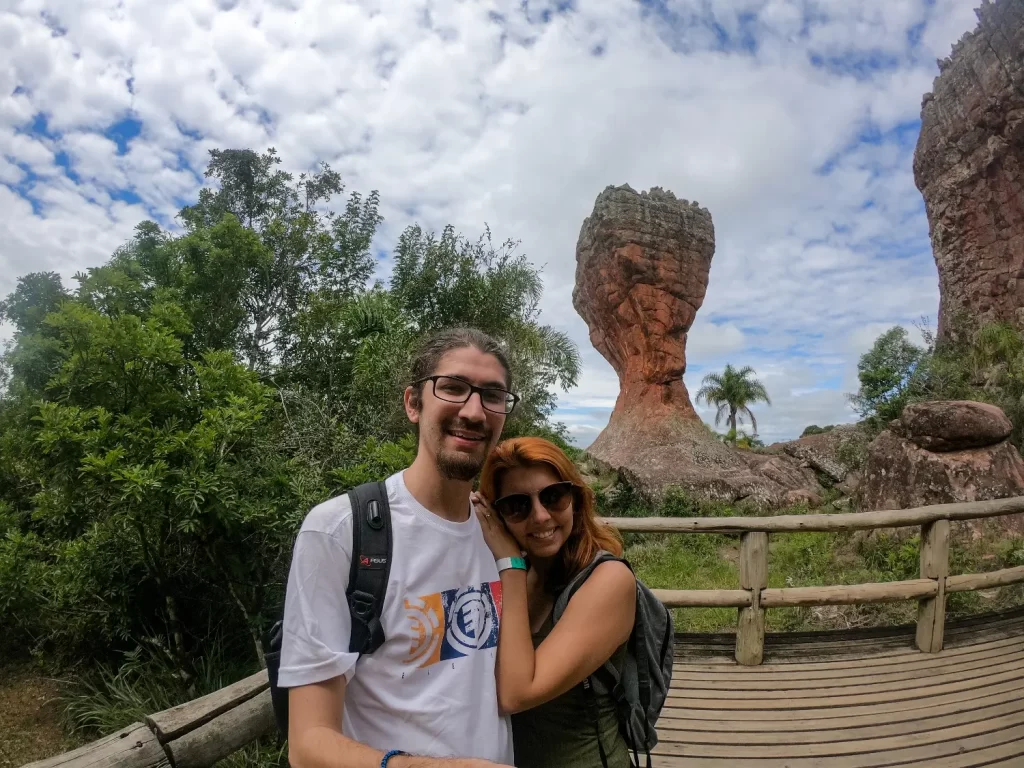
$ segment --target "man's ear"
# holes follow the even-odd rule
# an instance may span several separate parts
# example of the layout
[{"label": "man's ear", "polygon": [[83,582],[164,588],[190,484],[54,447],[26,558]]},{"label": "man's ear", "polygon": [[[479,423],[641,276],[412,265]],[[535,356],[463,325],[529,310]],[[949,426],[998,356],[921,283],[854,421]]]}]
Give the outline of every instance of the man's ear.
[{"label": "man's ear", "polygon": [[405,389],[403,398],[405,411],[410,422],[418,425],[420,418],[421,394],[414,386],[409,386]]}]

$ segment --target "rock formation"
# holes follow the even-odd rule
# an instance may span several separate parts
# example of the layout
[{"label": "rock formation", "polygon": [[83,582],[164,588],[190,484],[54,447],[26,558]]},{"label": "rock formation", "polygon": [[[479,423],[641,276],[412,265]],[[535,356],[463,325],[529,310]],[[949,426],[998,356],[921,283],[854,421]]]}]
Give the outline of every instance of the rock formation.
[{"label": "rock formation", "polygon": [[709,211],[657,188],[639,194],[627,186],[606,188],[597,198],[593,212],[583,223],[576,248],[577,266],[573,305],[589,326],[591,342],[619,374],[620,390],[609,424],[587,451],[597,459],[613,467],[653,497],[672,484],[711,498],[747,502],[760,509],[814,499],[820,490],[813,472],[786,456],[759,455],[732,449],[718,441],[696,414],[683,381],[687,333],[704,299],[714,248],[714,229]]},{"label": "rock formation", "polygon": [[972,401],[934,401],[911,404],[905,407],[900,417],[892,426],[893,431],[924,449],[935,452],[947,452],[988,446],[1000,443],[1011,435],[1012,424],[1001,409],[994,405]]},{"label": "rock formation", "polygon": [[860,426],[852,424],[835,425],[829,431],[804,436],[795,440],[769,445],[766,450],[769,453],[783,453],[801,461],[834,483],[841,484],[850,477],[852,470],[851,464],[855,464],[858,457],[866,447],[869,441],[868,435]]},{"label": "rock formation", "polygon": [[978,10],[979,26],[955,45],[951,57],[939,62],[940,74],[922,104],[922,126],[914,158],[915,183],[924,196],[940,283],[939,338],[951,339],[961,316],[971,322],[1006,321],[1024,330],[1024,0],[986,0]]},{"label": "rock formation", "polygon": [[976,501],[1024,495],[1024,462],[1014,446],[1005,439],[1009,433],[1009,422],[999,408],[986,404],[964,401],[940,401],[912,405],[871,443],[864,469],[864,478],[858,490],[862,509],[899,509],[942,503]]}]

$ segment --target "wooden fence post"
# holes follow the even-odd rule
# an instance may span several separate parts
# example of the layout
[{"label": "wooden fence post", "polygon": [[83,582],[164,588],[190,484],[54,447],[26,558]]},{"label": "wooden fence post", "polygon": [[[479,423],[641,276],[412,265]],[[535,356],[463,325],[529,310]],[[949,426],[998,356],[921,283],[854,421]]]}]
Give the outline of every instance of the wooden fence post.
[{"label": "wooden fence post", "polygon": [[916,636],[916,646],[923,652],[936,653],[942,649],[945,618],[945,606],[946,578],[949,572],[949,520],[938,520],[922,526],[920,541],[920,577],[937,580],[938,591],[934,597],[919,600]]},{"label": "wooden fence post", "polygon": [[742,534],[739,558],[740,587],[751,592],[751,606],[739,608],[735,655],[737,662],[744,665],[758,665],[762,663],[764,644],[764,612],[760,604],[761,590],[768,586],[768,534],[764,532],[748,532]]}]

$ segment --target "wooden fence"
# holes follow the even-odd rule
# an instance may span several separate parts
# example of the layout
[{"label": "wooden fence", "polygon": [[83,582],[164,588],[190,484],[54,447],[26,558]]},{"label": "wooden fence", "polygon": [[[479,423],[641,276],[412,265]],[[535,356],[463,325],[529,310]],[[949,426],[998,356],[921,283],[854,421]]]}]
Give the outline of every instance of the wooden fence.
[{"label": "wooden fence", "polygon": [[[995,517],[1024,512],[1024,497],[988,501],[937,505],[911,509],[834,514],[783,515],[772,517],[677,518],[605,518],[606,522],[623,532],[690,534],[697,533],[740,534],[739,589],[730,590],[654,590],[668,607],[738,607],[735,658],[742,665],[757,665],[762,662],[764,645],[764,610],[770,608],[918,600],[916,644],[921,651],[932,653],[942,650],[945,615],[945,597],[947,593],[978,590],[1024,582],[1024,566],[977,574],[949,575],[949,522]],[[866,530],[920,526],[920,579],[855,585],[778,588],[768,588],[768,535],[807,531],[824,532]]]},{"label": "wooden fence", "polygon": [[[655,590],[668,607],[738,607],[735,658],[743,665],[760,665],[764,647],[764,612],[766,608],[917,600],[919,605],[916,641],[920,650],[933,653],[942,649],[946,593],[968,591],[1024,582],[1024,566],[980,574],[948,576],[949,521],[995,517],[1024,512],[1024,497],[991,501],[940,505],[906,510],[835,514],[784,515],[773,517],[677,518],[610,518],[605,521],[624,532],[689,534],[694,533],[741,534],[738,590]],[[262,736],[275,732],[266,672],[262,671],[221,690],[154,715],[77,750],[25,766],[29,768],[206,768]],[[804,531],[849,531],[921,526],[920,579],[888,583],[768,589],[768,534]]]}]

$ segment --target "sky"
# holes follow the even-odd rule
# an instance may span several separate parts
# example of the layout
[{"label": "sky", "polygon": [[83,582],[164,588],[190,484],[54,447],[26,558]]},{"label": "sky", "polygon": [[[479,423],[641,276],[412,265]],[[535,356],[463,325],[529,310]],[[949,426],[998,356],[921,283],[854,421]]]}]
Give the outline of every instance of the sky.
[{"label": "sky", "polygon": [[541,320],[576,339],[585,362],[577,388],[560,393],[557,414],[581,447],[590,443],[606,423],[619,388],[614,370],[590,345],[587,327],[571,305],[576,240],[598,194],[608,185],[659,186],[711,210],[717,239],[708,291],[688,339],[687,387],[695,393],[704,375],[730,364],[753,366],[773,400],[754,409],[765,442],[797,437],[806,425],[854,421],[846,395],[857,388],[856,363],[878,335],[892,325],[934,324],[939,294],[923,203],[911,176],[921,101],[953,43],[975,26],[975,0],[442,0],[88,0],[0,0],[0,297],[28,271],[57,270],[70,286],[74,272],[103,263],[144,218],[174,229],[176,211],[197,196],[210,148],[276,148],[288,171],[307,171],[323,160],[341,173],[349,190],[380,190],[384,220],[376,247],[386,255],[402,229],[413,222],[438,231],[448,222],[473,239],[489,225],[497,242],[514,237],[545,279]]}]

